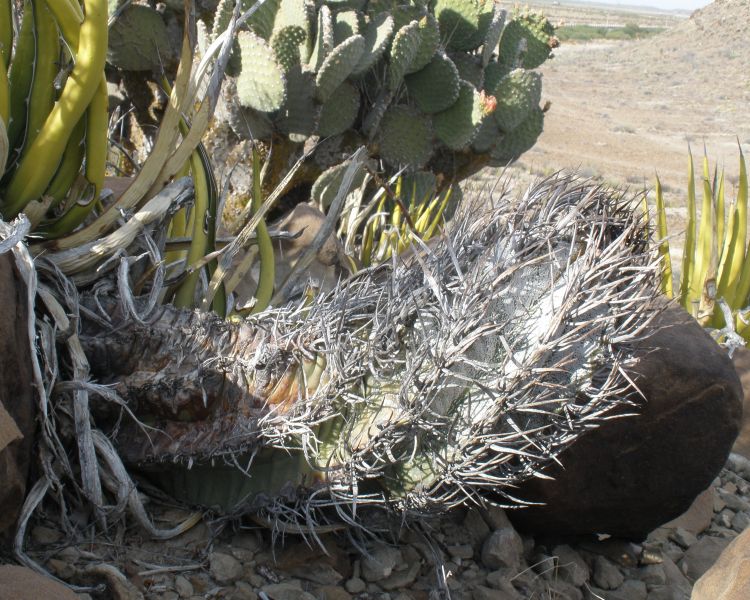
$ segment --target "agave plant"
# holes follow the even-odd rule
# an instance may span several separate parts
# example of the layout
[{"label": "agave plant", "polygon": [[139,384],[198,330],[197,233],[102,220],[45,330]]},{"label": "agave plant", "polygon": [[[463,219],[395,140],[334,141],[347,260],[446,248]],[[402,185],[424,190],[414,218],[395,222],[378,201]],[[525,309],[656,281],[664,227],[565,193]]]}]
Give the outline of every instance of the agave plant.
[{"label": "agave plant", "polygon": [[[128,468],[141,471],[182,501],[236,513],[260,510],[279,523],[302,528],[343,519],[351,521],[362,507],[379,506],[410,515],[445,509],[490,493],[512,495],[512,485],[535,474],[586,429],[601,422],[633,392],[623,371],[630,363],[632,342],[645,333],[654,305],[656,263],[649,253],[645,224],[613,193],[561,179],[541,182],[513,209],[506,197],[467,208],[431,250],[426,247],[400,262],[364,271],[321,297],[269,310],[238,322],[226,322],[211,314],[161,307],[142,320],[132,318],[140,303],[123,304],[107,294],[82,299],[87,308],[80,339],[93,371],[117,403],[91,406],[95,422]],[[117,406],[127,407],[130,417],[119,418]]]},{"label": "agave plant", "polygon": [[674,298],[703,325],[720,331],[719,335],[733,337],[734,331],[750,342],[747,313],[750,302],[750,249],[747,244],[748,175],[743,153],[739,148],[739,176],[736,197],[730,200],[726,197],[724,172],[715,171],[711,176],[708,158],[704,153],[702,168],[702,202],[699,224],[696,213],[695,173],[692,154],[689,154],[687,200],[688,218],[678,292],[674,291],[672,270],[666,221],[666,210],[660,181],[657,177],[655,190],[659,249],[663,261],[662,290],[669,297]]}]

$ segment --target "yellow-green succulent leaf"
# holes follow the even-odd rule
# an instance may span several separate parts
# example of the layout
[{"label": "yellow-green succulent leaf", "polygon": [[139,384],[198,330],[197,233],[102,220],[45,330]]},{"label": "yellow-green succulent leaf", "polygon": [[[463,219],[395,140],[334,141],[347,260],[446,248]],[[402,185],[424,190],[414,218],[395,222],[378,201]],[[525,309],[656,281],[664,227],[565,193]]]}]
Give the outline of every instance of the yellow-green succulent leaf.
[{"label": "yellow-green succulent leaf", "polygon": [[692,283],[693,275],[695,268],[695,261],[696,243],[695,239],[696,217],[696,207],[694,169],[692,154],[693,153],[689,152],[688,193],[688,220],[683,253],[681,278],[680,293],[680,304],[692,313],[689,307],[693,297],[691,293],[693,287]]},{"label": "yellow-green succulent leaf", "polygon": [[[0,62],[3,62],[2,66],[6,73],[10,63],[13,39],[12,0],[0,0]],[[7,118],[4,118],[4,122],[7,122]]]},{"label": "yellow-green succulent leaf", "polygon": [[[740,147],[740,168],[737,198],[737,218],[740,224],[740,228],[741,238],[738,234],[738,245],[740,238],[744,246],[746,237],[748,192],[748,178],[745,158]],[[741,272],[734,301],[734,305],[739,309],[744,309],[748,304],[748,296],[750,293],[750,261],[747,260],[748,252],[746,249],[740,261],[741,265]]]},{"label": "yellow-green succulent leaf", "polygon": [[670,253],[666,215],[663,193],[660,180],[657,175],[655,188],[656,202],[657,236],[658,235],[659,253],[662,263],[662,275],[661,288],[663,293],[669,298],[674,298],[673,281],[673,276]]},{"label": "yellow-green succulent leaf", "polygon": [[[260,267],[258,284],[255,294],[256,301],[251,310],[253,314],[265,310],[269,305],[274,292],[275,272],[275,261],[273,245],[264,219],[260,219],[256,230],[258,242]],[[257,148],[253,146],[253,188],[252,207],[254,213],[260,210],[263,203],[261,179],[261,166],[260,153]]]}]

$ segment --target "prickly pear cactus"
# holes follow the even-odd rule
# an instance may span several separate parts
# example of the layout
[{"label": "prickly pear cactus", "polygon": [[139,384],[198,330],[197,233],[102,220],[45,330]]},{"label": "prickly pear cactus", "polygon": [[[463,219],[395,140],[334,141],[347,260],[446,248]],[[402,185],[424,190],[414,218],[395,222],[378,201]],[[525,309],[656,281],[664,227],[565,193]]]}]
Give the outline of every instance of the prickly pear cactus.
[{"label": "prickly pear cactus", "polygon": [[[397,169],[422,170],[444,181],[459,181],[485,165],[511,162],[533,145],[542,129],[541,76],[533,70],[548,58],[557,42],[551,25],[543,16],[517,11],[509,15],[491,0],[279,0],[267,0],[239,34],[236,101],[246,109],[267,117],[275,131],[260,143],[282,142],[285,153],[271,153],[279,166],[268,170],[280,176],[306,151],[311,158],[292,185],[313,184],[327,169],[341,163],[331,157],[363,144],[388,177]],[[214,39],[228,24],[234,1],[221,0],[213,23],[202,28]],[[254,0],[240,0],[242,10],[250,7]],[[329,186],[319,182],[316,193]]]}]

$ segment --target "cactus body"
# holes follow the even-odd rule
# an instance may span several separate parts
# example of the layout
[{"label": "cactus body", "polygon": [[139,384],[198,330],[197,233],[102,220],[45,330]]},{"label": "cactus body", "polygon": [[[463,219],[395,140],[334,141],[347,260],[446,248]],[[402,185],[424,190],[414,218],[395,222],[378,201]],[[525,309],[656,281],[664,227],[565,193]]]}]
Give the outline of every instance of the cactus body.
[{"label": "cactus body", "polygon": [[432,153],[432,126],[429,118],[412,107],[400,105],[389,108],[384,115],[381,125],[380,153],[383,159],[394,166],[420,166],[426,163]]},{"label": "cactus body", "polygon": [[500,81],[493,93],[497,100],[497,108],[494,112],[494,116],[500,130],[507,133],[512,131],[521,124],[530,113],[540,105],[542,84],[540,73],[516,69]]},{"label": "cactus body", "polygon": [[364,38],[359,35],[355,35],[333,49],[330,55],[324,61],[316,77],[316,96],[319,101],[325,102],[331,95],[346,79],[353,71],[364,51],[365,45]]},{"label": "cactus body", "polygon": [[285,99],[285,82],[282,70],[273,51],[264,40],[251,32],[242,31],[237,38],[240,47],[242,70],[237,80],[237,91],[239,100],[242,104],[263,112],[269,112],[280,109]]},{"label": "cactus body", "polygon": [[409,93],[414,99],[418,107],[426,114],[433,114],[444,110],[450,106],[457,100],[459,93],[459,76],[457,68],[446,55],[437,54],[428,65],[419,71],[407,76],[405,81]]},{"label": "cactus body", "polygon": [[322,138],[342,133],[351,127],[357,116],[360,105],[360,95],[357,89],[350,83],[344,81],[331,95],[327,102],[322,104],[317,132]]}]

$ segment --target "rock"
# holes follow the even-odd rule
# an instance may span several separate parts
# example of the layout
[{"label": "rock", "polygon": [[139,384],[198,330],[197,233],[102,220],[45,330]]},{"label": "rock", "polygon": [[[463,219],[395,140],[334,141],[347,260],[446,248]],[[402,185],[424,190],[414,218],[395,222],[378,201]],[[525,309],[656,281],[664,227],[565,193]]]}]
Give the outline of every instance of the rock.
[{"label": "rock", "polygon": [[345,589],[349,592],[353,594],[358,594],[365,591],[366,587],[366,583],[358,577],[354,577],[345,582]]},{"label": "rock", "polygon": [[655,528],[685,512],[700,493],[707,488],[725,463],[740,426],[742,389],[730,360],[706,332],[681,309],[670,307],[658,318],[656,333],[639,344],[635,354],[641,359],[630,373],[647,401],[640,401],[640,415],[612,420],[581,437],[558,457],[561,466],[552,463],[545,473],[553,479],[531,479],[514,490],[514,497],[544,504],[513,511],[508,515],[520,530],[550,534],[588,534],[605,533],[628,539],[642,540]]},{"label": "rock", "polygon": [[317,600],[312,594],[301,589],[298,582],[283,582],[275,584],[270,584],[262,587],[261,591],[267,595],[272,600]]},{"label": "rock", "polygon": [[520,596],[508,579],[508,574],[502,570],[495,570],[486,575],[486,582],[488,586],[503,593],[509,597],[520,597]]},{"label": "rock", "polygon": [[363,557],[361,564],[362,577],[365,581],[372,582],[378,582],[388,577],[393,571],[394,567],[402,561],[402,557],[401,553],[397,548],[381,544],[372,549],[368,556]]},{"label": "rock", "polygon": [[656,586],[648,590],[647,600],[688,600],[689,596],[679,590],[666,586]]},{"label": "rock", "polygon": [[31,538],[35,544],[48,545],[58,543],[62,538],[62,533],[58,530],[43,526],[36,526],[32,529]]},{"label": "rock", "polygon": [[317,589],[314,593],[318,600],[352,600],[352,595],[343,588],[339,586],[326,585],[328,586],[323,586]]},{"label": "rock", "polygon": [[194,588],[191,582],[185,577],[181,575],[176,575],[174,584],[175,590],[181,598],[187,598],[191,597],[194,593]]},{"label": "rock", "polygon": [[750,518],[747,513],[743,512],[738,512],[734,517],[731,522],[731,528],[739,533],[750,527]]},{"label": "rock", "polygon": [[546,582],[543,583],[541,589],[544,598],[553,598],[556,600],[583,600],[583,592],[577,587],[565,581],[557,580],[558,581]]},{"label": "rock", "polygon": [[415,580],[420,570],[420,564],[417,562],[410,565],[408,568],[400,570],[396,570],[387,577],[379,581],[378,584],[382,589],[389,591],[406,587],[412,584]]},{"label": "rock", "polygon": [[665,556],[662,563],[668,587],[679,592],[686,598],[690,596],[692,586],[691,584],[680,569],[670,558]]},{"label": "rock", "polygon": [[634,568],[638,563],[640,550],[639,546],[626,541],[612,538],[594,542],[584,540],[579,544],[579,548],[591,553],[604,556],[613,562],[625,568]]},{"label": "rock", "polygon": [[694,582],[698,579],[716,562],[720,555],[730,542],[726,539],[706,536],[688,549],[679,564],[679,565],[690,581]]},{"label": "rock", "polygon": [[588,566],[581,556],[568,545],[559,545],[553,549],[552,553],[557,559],[557,565],[556,574],[562,580],[572,584],[576,587],[581,587],[588,581],[590,575]]},{"label": "rock", "polygon": [[471,596],[472,600],[519,600],[520,598],[519,594],[513,590],[511,585],[511,590],[502,590],[494,589],[483,586],[477,586],[474,590]]},{"label": "rock", "polygon": [[259,551],[262,547],[262,540],[260,534],[256,531],[244,531],[236,534],[232,537],[230,542],[231,546],[244,549],[254,553]]},{"label": "rock", "polygon": [[678,528],[669,534],[670,539],[684,549],[687,549],[698,541],[697,537],[693,534],[682,528]]},{"label": "rock", "polygon": [[638,578],[649,586],[661,586],[666,584],[666,574],[662,564],[652,564],[641,568],[638,572]]},{"label": "rock", "polygon": [[717,488],[717,492],[728,508],[736,512],[744,511],[746,512],[750,512],[750,503],[735,495],[727,492],[721,488]]},{"label": "rock", "polygon": [[691,600],[747,600],[750,587],[750,528],[738,536],[726,547],[715,562],[695,583]]},{"label": "rock", "polygon": [[242,564],[235,558],[228,554],[217,552],[212,552],[209,556],[210,573],[213,579],[220,584],[226,584],[231,583],[240,578],[243,572]]},{"label": "rock", "polygon": [[483,518],[479,510],[473,508],[468,510],[462,524],[465,531],[469,539],[469,543],[478,549],[483,542],[490,533],[490,528]]},{"label": "rock", "polygon": [[474,550],[472,546],[468,544],[464,544],[460,545],[450,545],[445,548],[453,559],[458,558],[464,560],[472,559],[474,554]]},{"label": "rock", "polygon": [[669,529],[676,529],[681,528],[696,536],[705,531],[710,526],[714,511],[713,510],[716,493],[714,487],[709,487],[698,495],[686,512],[675,519],[661,526],[662,528]]},{"label": "rock", "polygon": [[493,530],[501,529],[512,526],[510,521],[504,509],[498,506],[490,505],[483,513],[483,515],[485,520]]},{"label": "rock", "polygon": [[605,590],[610,590],[618,588],[624,582],[624,577],[621,571],[611,562],[602,556],[596,556],[593,561],[592,571],[592,581],[596,586]]},{"label": "rock", "polygon": [[591,588],[591,595],[586,598],[605,600],[646,600],[648,595],[646,584],[641,581],[635,580],[625,580],[621,586],[615,590],[602,590]]},{"label": "rock", "polygon": [[521,538],[514,529],[509,527],[497,530],[493,532],[485,539],[481,552],[481,561],[487,568],[491,569],[508,568],[514,571],[518,571],[523,551],[523,544]]},{"label": "rock", "polygon": [[254,590],[252,586],[246,582],[242,581],[236,581],[235,584],[235,589],[231,592],[231,596],[232,600],[258,600],[258,594]]},{"label": "rock", "polygon": [[0,599],[7,600],[77,600],[77,595],[63,585],[42,576],[27,568],[13,565],[0,565]]},{"label": "rock", "polygon": [[26,486],[34,441],[36,400],[34,391],[31,361],[31,346],[28,338],[27,327],[28,312],[25,287],[15,267],[11,252],[0,255],[0,306],[4,307],[0,321],[0,410],[0,517],[0,548],[11,541],[15,523],[26,494]]},{"label": "rock", "polygon": [[[742,454],[739,454],[734,451],[730,454],[727,465],[730,469],[747,480],[750,480],[750,457]],[[748,416],[748,412],[743,412],[744,416]],[[745,388],[745,383],[743,379],[743,391]],[[746,378],[749,374],[745,373],[744,375]],[[746,350],[746,353],[750,353],[750,350]]]}]

